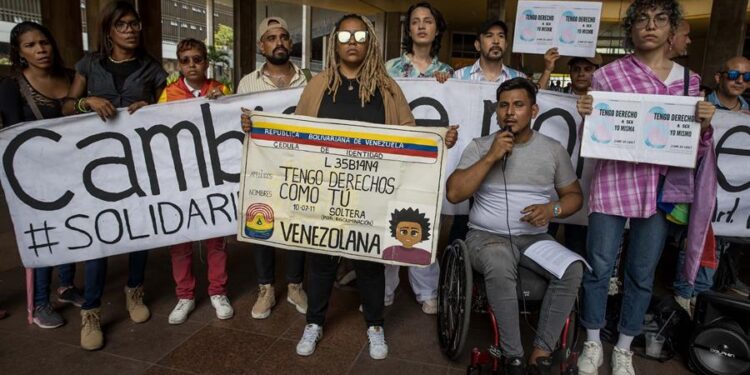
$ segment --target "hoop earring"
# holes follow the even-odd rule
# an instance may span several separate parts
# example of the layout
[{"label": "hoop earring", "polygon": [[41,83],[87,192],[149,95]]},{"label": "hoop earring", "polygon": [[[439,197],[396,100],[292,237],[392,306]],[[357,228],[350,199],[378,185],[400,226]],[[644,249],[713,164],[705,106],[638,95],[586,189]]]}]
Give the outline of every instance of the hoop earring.
[{"label": "hoop earring", "polygon": [[20,65],[25,68],[26,67],[28,66],[28,62],[24,57],[20,57],[19,60]]},{"label": "hoop earring", "polygon": [[105,47],[107,50],[107,52],[110,52],[112,49],[112,42],[109,36],[107,36],[105,40]]}]

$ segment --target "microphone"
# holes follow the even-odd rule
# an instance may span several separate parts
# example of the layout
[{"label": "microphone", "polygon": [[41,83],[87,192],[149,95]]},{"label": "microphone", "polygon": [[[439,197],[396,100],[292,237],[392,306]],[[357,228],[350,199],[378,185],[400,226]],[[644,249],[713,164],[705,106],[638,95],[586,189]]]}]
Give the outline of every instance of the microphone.
[{"label": "microphone", "polygon": [[[514,134],[511,127],[512,126],[505,125],[501,126],[499,131],[502,133],[503,132],[507,131],[514,135]],[[504,172],[506,166],[508,157],[510,153],[507,153],[503,156],[502,161],[502,168]]]}]

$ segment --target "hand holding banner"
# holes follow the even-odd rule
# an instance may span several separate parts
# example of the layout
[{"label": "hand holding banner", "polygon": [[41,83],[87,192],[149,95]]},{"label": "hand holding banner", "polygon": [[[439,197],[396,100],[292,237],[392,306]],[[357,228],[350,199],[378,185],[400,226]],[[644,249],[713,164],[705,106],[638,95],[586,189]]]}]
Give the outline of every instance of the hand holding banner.
[{"label": "hand holding banner", "polygon": [[522,53],[544,54],[549,48],[557,47],[560,55],[570,56],[591,57],[595,56],[602,6],[602,2],[550,1],[522,1],[518,4],[513,45],[513,52]]},{"label": "hand holding banner", "polygon": [[702,101],[701,97],[652,95],[593,91],[589,94],[594,98],[592,114],[586,117],[583,135],[581,156],[591,158],[629,161],[690,168],[695,167],[700,131],[700,125],[695,116],[697,102]]},{"label": "hand holding banner", "polygon": [[418,127],[388,126],[357,122],[252,112],[253,129],[245,141],[240,186],[238,240],[278,247],[392,264],[426,266],[435,261],[440,214],[443,198],[445,163],[443,144],[446,129]]}]

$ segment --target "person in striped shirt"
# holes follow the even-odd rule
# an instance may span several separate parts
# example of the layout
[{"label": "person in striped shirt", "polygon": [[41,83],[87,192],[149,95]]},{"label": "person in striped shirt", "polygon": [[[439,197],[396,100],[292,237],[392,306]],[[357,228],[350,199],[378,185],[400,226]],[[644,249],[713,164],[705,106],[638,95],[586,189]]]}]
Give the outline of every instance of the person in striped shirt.
[{"label": "person in striped shirt", "polygon": [[[668,171],[680,173],[679,169],[659,165],[608,160],[597,160],[592,178],[589,199],[589,226],[587,242],[587,259],[593,270],[584,272],[582,324],[588,331],[584,349],[578,361],[579,373],[583,375],[597,374],[603,362],[603,355],[599,332],[606,324],[605,317],[609,279],[616,259],[620,240],[626,221],[630,221],[630,241],[627,253],[623,299],[618,327],[619,339],[613,351],[611,363],[613,375],[634,375],[630,348],[633,338],[641,333],[645,314],[651,300],[654,275],[667,236],[668,224],[664,214],[657,210],[657,197],[665,179],[669,180]],[[597,70],[592,78],[592,90],[630,93],[699,96],[700,76],[690,73],[686,81],[684,67],[669,60],[667,53],[669,39],[674,33],[682,18],[681,8],[677,0],[637,0],[629,7],[623,22],[626,47],[632,48],[633,52]],[[696,107],[696,116],[701,124],[701,140],[699,158],[710,150],[711,135],[710,122],[715,110],[710,103],[701,100]],[[577,105],[582,117],[592,113],[593,98],[588,95],[579,97]],[[706,196],[701,199],[714,199]]]},{"label": "person in striped shirt", "polygon": [[503,63],[503,56],[507,48],[508,27],[502,20],[486,20],[479,28],[474,45],[476,50],[480,53],[480,57],[474,64],[455,71],[453,78],[456,79],[478,81],[494,82],[499,84],[509,79],[520,77],[527,78],[524,73],[506,66]]},{"label": "person in striped shirt", "polygon": [[[258,69],[243,77],[238,86],[237,93],[242,94],[287,88],[306,86],[309,79],[307,73],[290,61],[292,42],[286,21],[280,17],[268,17],[260,22],[257,29],[258,43],[258,49],[267,61]],[[259,288],[258,296],[251,311],[252,319],[264,319],[268,317],[276,303],[274,284],[275,278],[275,248],[269,246],[253,245],[253,251]],[[287,289],[287,302],[293,305],[299,313],[305,314],[307,310],[307,295],[303,288],[305,257],[304,252],[286,250],[285,254]]]}]

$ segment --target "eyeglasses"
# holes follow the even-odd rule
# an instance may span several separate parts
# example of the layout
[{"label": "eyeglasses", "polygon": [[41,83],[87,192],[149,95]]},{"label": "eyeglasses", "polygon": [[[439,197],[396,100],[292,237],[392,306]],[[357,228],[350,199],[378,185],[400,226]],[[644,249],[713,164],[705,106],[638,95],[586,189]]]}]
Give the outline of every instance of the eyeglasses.
[{"label": "eyeglasses", "polygon": [[122,33],[126,31],[129,26],[133,31],[139,32],[142,28],[142,24],[141,21],[134,21],[129,22],[119,21],[114,24],[115,31]]},{"label": "eyeglasses", "polygon": [[669,15],[662,13],[655,15],[654,19],[648,16],[644,15],[638,17],[632,25],[637,29],[644,29],[650,24],[652,20],[656,28],[660,28],[664,27],[668,25],[670,21]]},{"label": "eyeglasses", "polygon": [[352,35],[357,43],[364,43],[367,41],[368,33],[367,31],[356,31],[352,32],[348,31],[337,31],[336,34],[338,42],[343,44],[351,42]]},{"label": "eyeglasses", "polygon": [[186,65],[190,64],[191,60],[195,65],[202,64],[205,60],[204,56],[197,55],[195,56],[186,56],[182,57],[179,61],[181,65]]},{"label": "eyeglasses", "polygon": [[731,70],[727,71],[723,71],[718,73],[723,74],[730,80],[734,81],[741,77],[742,77],[745,82],[750,82],[750,72],[741,72],[737,70]]}]

